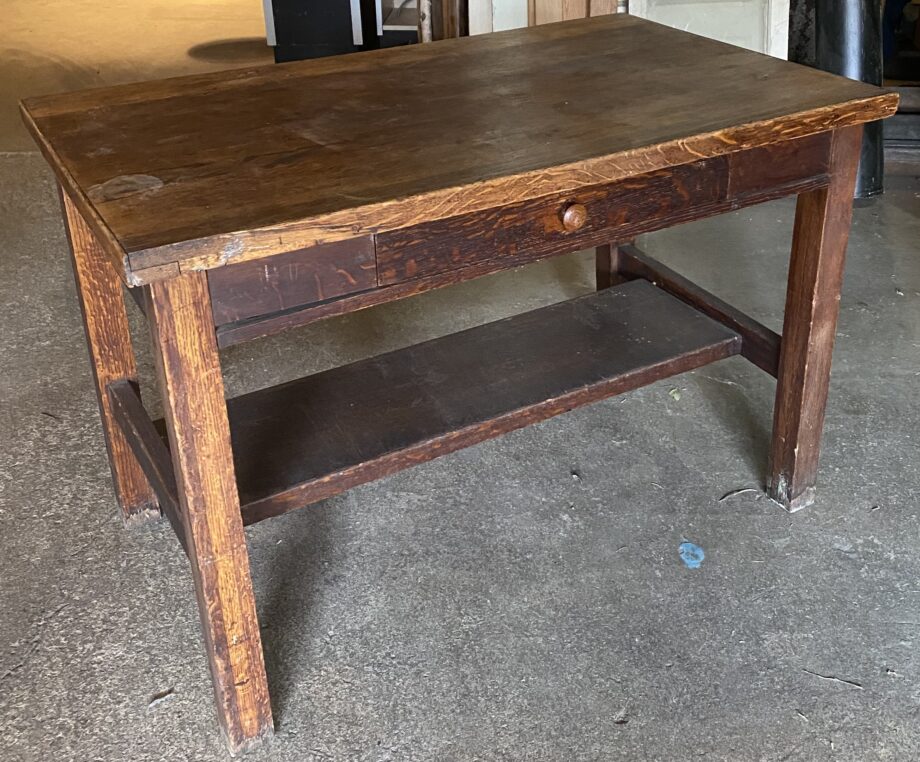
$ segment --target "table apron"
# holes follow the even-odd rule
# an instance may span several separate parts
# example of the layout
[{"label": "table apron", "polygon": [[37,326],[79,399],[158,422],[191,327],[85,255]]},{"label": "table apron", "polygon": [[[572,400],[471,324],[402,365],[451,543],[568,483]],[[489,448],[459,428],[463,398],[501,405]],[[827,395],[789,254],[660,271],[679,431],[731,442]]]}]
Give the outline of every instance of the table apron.
[{"label": "table apron", "polygon": [[[741,151],[635,177],[484,211],[416,225],[411,227],[209,270],[208,278],[220,346],[228,346],[298,326],[547,258],[613,242],[631,240],[638,235],[828,185],[829,132],[772,145]],[[584,224],[574,231],[566,230],[562,215],[572,203],[585,207]]]},{"label": "table apron", "polygon": [[[376,235],[376,254],[379,285],[385,286],[496,261],[514,265],[634,236],[754,203],[827,184],[829,132],[814,136],[704,160],[609,183],[490,210],[440,220]],[[575,230],[567,230],[563,217],[566,210],[576,203],[585,209],[585,222]]]}]

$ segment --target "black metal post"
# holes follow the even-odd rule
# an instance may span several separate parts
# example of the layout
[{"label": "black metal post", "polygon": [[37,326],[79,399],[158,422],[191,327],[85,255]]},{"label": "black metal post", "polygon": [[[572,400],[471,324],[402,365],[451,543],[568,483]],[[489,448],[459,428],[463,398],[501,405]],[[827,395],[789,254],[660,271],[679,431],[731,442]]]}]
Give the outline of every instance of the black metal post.
[{"label": "black metal post", "polygon": [[[881,3],[877,0],[815,0],[816,64],[820,69],[876,85],[882,85],[882,52]],[[866,123],[855,195],[858,198],[867,198],[882,193],[884,176],[882,122]]]}]

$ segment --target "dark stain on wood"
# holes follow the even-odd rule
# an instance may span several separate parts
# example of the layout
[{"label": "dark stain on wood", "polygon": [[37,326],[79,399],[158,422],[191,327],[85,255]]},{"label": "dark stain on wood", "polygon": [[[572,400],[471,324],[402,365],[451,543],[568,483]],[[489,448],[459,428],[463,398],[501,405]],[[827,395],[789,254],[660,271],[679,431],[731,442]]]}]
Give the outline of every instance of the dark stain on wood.
[{"label": "dark stain on wood", "polygon": [[731,154],[729,158],[730,166],[729,195],[733,198],[741,198],[747,195],[760,193],[764,188],[781,187],[808,177],[827,176],[832,132],[824,132],[819,134],[768,146]]},{"label": "dark stain on wood", "polygon": [[279,255],[268,259],[245,262],[209,271],[208,280],[215,325],[222,325],[264,314],[269,314],[370,289],[377,285],[374,245],[372,238],[367,237],[322,245]]},{"label": "dark stain on wood", "polygon": [[219,346],[225,347],[271,335],[288,329],[331,317],[368,308],[507,269],[521,263],[493,260],[459,270],[388,286],[379,287],[363,292],[266,315],[261,315],[250,319],[219,326],[217,332]]},{"label": "dark stain on wood", "polygon": [[[671,220],[685,210],[713,205],[727,198],[728,160],[721,157],[648,174],[553,197],[437,221],[377,236],[378,281],[383,286],[471,266],[487,260],[509,258],[518,263],[598,245],[621,234],[627,238],[635,231],[647,229],[656,223]],[[569,231],[563,217],[573,204],[582,208],[581,224]]]}]

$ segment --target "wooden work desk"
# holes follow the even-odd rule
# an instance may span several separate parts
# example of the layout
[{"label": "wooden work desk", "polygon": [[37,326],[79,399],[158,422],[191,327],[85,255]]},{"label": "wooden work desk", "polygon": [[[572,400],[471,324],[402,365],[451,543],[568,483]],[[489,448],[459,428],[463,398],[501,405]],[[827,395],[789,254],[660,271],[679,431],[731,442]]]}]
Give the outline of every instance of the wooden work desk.
[{"label": "wooden work desk", "polygon": [[[897,95],[627,16],[607,16],[422,46],[58,95],[24,102],[23,116],[59,180],[115,488],[127,522],[166,514],[190,559],[221,724],[234,751],[270,735],[272,719],[243,527],[420,462],[562,412],[738,353],[778,379],[773,440],[766,481],[769,494],[792,511],[812,502],[862,125],[896,111]],[[218,349],[295,326],[586,247],[597,247],[598,293],[225,401]],[[798,200],[782,337],[653,260],[628,243],[639,234],[794,193]],[[141,403],[122,287],[139,298],[151,332],[166,421],[153,423]]]}]

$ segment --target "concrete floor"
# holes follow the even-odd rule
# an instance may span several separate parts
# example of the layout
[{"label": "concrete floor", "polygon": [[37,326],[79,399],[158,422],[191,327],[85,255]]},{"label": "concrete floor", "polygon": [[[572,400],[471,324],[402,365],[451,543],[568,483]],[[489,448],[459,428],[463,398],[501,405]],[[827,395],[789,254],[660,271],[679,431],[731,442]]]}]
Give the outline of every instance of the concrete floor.
[{"label": "concrete floor", "polygon": [[[817,506],[792,517],[754,491],[719,501],[728,491],[761,484],[770,423],[773,382],[738,358],[570,414],[422,466],[249,530],[253,569],[277,724],[277,736],[254,760],[381,760],[834,759],[916,759],[920,753],[920,536],[917,531],[920,310],[920,183],[901,181],[874,207],[856,210]],[[165,525],[125,532],[116,516],[52,181],[35,155],[0,160],[0,326],[0,560],[0,757],[4,760],[215,760],[227,758],[218,735],[189,576],[181,550]],[[586,291],[591,287],[591,260],[580,254],[325,323],[224,353],[231,394],[261,386]],[[648,237],[649,250],[778,328],[792,203],[782,202]],[[677,553],[684,539],[704,547],[706,558],[699,570],[686,569]],[[140,320],[135,313],[144,379],[152,378]]]},{"label": "concrete floor", "polygon": [[0,0],[0,151],[32,150],[33,145],[18,117],[18,101],[24,97],[269,62],[273,61],[271,50],[266,44],[261,0],[54,0]]},{"label": "concrete floor", "polygon": [[[874,206],[856,209],[817,505],[792,517],[754,491],[722,499],[722,495],[763,481],[774,382],[738,358],[598,404],[407,471],[249,530],[253,571],[277,726],[276,738],[252,760],[687,760],[914,760],[920,757],[920,535],[918,529],[920,378],[920,180],[897,180]],[[0,155],[0,670],[0,760],[226,760],[218,733],[187,563],[165,524],[127,532],[116,515],[53,182],[35,153]],[[233,348],[224,354],[229,391],[234,394],[585,292],[592,287],[591,259],[579,254]],[[793,203],[786,201],[647,237],[646,249],[778,329]],[[677,551],[684,539],[704,547],[706,559],[697,571],[683,566]],[[186,66],[186,38],[170,60],[149,61],[151,75]],[[153,378],[140,317],[133,312],[144,380]],[[237,34],[197,27],[198,44]],[[0,136],[16,132],[0,113]],[[0,50],[0,73],[13,60]]]}]

